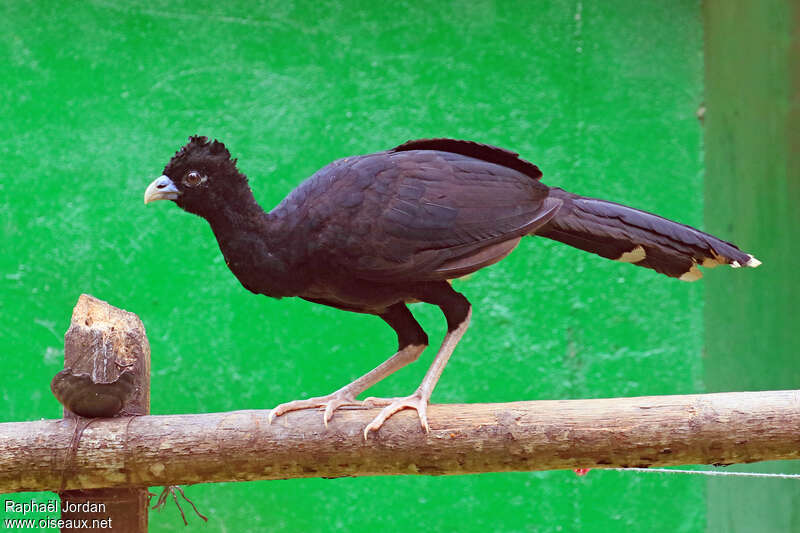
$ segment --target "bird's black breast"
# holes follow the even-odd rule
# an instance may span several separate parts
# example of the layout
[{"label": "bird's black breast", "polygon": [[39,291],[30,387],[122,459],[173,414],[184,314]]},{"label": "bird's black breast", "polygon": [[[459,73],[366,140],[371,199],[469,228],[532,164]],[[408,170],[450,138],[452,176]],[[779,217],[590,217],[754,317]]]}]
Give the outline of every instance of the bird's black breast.
[{"label": "bird's black breast", "polygon": [[299,295],[309,283],[307,272],[294,266],[300,251],[285,239],[265,231],[257,226],[248,228],[213,228],[216,237],[227,266],[245,288],[252,292],[278,298]]}]

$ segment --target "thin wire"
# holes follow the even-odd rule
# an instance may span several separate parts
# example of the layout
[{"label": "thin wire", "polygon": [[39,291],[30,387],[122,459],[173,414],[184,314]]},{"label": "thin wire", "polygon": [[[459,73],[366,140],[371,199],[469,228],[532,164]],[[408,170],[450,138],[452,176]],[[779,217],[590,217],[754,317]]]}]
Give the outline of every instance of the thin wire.
[{"label": "thin wire", "polygon": [[608,470],[643,472],[648,472],[678,474],[689,474],[713,476],[729,476],[740,477],[763,478],[770,478],[791,479],[800,480],[800,474],[766,473],[736,472],[719,471],[697,470],[687,470],[660,468],[644,468],[633,467],[629,468],[612,468]]}]

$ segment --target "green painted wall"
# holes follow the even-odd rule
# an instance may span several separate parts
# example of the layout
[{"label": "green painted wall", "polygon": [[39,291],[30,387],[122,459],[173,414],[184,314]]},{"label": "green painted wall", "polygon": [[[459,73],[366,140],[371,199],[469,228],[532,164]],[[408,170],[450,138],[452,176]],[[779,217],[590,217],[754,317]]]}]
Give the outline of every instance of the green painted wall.
[{"label": "green painted wall", "polygon": [[[800,8],[795,0],[750,1],[746,0],[711,0],[705,3],[706,67],[706,221],[708,230],[724,233],[748,246],[764,263],[755,276],[716,277],[708,280],[705,314],[706,334],[705,380],[710,391],[739,390],[797,389],[800,382],[800,330],[797,326],[797,308],[800,296],[796,258],[800,253],[797,230],[800,226],[800,33]],[[708,484],[708,530],[712,532],[773,532],[800,531],[800,486],[792,480],[714,480]],[[800,473],[800,462],[761,464],[736,469]]]},{"label": "green painted wall", "polygon": [[[223,139],[240,160],[262,205],[271,206],[305,177],[334,158],[384,149],[414,137],[449,136],[474,139],[515,149],[541,166],[548,184],[632,204],[697,226],[703,222],[702,131],[694,113],[702,101],[702,13],[698,1],[643,3],[634,0],[521,2],[503,1],[438,2],[144,1],[27,2],[10,0],[0,3],[2,163],[0,170],[0,349],[0,421],[60,417],[61,409],[48,391],[49,380],[62,366],[62,337],[78,294],[87,292],[140,315],[152,344],[152,413],[162,414],[266,408],[291,399],[330,392],[381,361],[394,349],[394,335],[381,321],[292,300],[274,301],[248,294],[228,272],[206,223],[167,204],[142,205],[143,189],[190,134],[201,133]],[[529,238],[507,260],[458,284],[475,305],[473,324],[434,392],[434,402],[476,402],[702,392],[703,283],[685,284],[545,241]],[[693,478],[594,471],[581,479],[569,471],[435,478],[420,477],[262,482],[189,487],[188,494],[211,519],[206,531],[404,531],[424,525],[430,531],[699,531],[705,528],[704,481]],[[375,395],[406,394],[418,384],[431,358],[430,350],[421,361],[370,391]],[[151,515],[151,531],[185,531],[175,508]],[[435,343],[444,335],[444,323],[436,309],[414,308]],[[729,281],[753,274],[718,270],[706,277]]]}]

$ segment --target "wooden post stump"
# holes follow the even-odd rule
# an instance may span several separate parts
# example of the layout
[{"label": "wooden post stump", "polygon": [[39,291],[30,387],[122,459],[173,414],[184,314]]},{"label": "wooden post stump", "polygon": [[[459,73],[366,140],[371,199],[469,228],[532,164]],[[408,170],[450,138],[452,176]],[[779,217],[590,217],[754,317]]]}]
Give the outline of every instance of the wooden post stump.
[{"label": "wooden post stump", "polygon": [[[70,448],[65,450],[62,489],[72,474],[77,447],[84,430],[96,419],[149,414],[150,350],[143,324],[135,314],[119,309],[84,293],[74,308],[70,327],[65,335],[65,368],[55,376],[50,387],[64,407],[64,418],[74,420],[75,430]],[[60,491],[61,505],[61,517],[71,528],[65,526],[62,531],[75,530],[74,526],[80,523],[82,531],[112,531],[126,533],[141,533],[147,531],[148,517],[148,492],[146,488],[125,488]]]}]

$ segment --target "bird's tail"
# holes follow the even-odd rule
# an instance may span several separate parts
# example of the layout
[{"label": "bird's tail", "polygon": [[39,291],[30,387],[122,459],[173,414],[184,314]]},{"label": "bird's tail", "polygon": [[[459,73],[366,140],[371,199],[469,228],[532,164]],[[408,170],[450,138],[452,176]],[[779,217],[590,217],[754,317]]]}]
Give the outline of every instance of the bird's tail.
[{"label": "bird's tail", "polygon": [[694,281],[703,276],[697,265],[711,268],[727,263],[733,267],[756,267],[761,264],[755,257],[740,250],[737,246],[691,227],[642,211],[611,202],[579,196],[557,188],[551,188],[550,196],[562,200],[562,206],[550,222],[535,231],[536,235],[546,237],[607,258],[653,269],[660,273],[686,281]]}]

